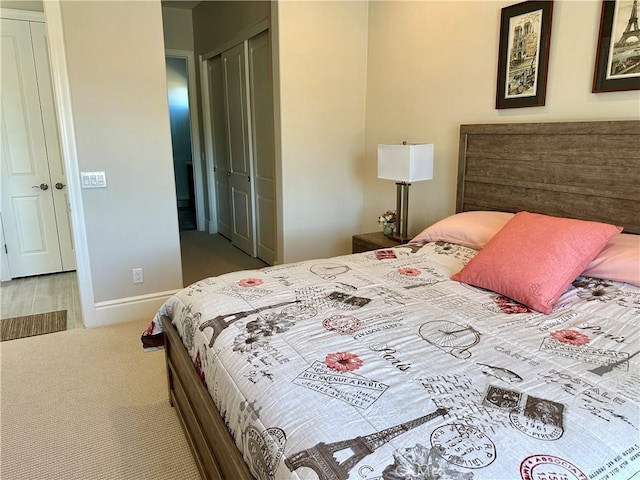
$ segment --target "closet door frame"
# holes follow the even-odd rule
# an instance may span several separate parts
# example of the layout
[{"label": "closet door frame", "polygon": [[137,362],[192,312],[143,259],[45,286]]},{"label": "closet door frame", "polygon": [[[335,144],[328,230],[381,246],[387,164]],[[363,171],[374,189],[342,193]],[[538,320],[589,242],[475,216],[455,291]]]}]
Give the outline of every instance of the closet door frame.
[{"label": "closet door frame", "polygon": [[[7,237],[11,240],[10,251],[15,263],[9,261],[10,254],[3,248],[1,261],[2,267],[0,276],[2,281],[7,281],[14,277],[71,271],[76,269],[76,255],[72,233],[72,226],[69,200],[66,187],[68,183],[64,161],[62,156],[54,96],[52,74],[50,65],[45,13],[10,9],[0,8],[0,16],[3,20],[28,31],[30,62],[24,62],[19,76],[34,87],[29,101],[37,103],[38,115],[27,115],[25,119],[30,127],[37,128],[28,135],[37,146],[32,153],[40,160],[31,159],[36,163],[43,162],[47,165],[38,170],[37,179],[46,183],[48,192],[40,192],[39,210],[42,215],[41,225],[48,224],[47,229],[40,230],[47,249],[25,257],[15,254],[20,251],[21,240],[16,230],[18,221],[12,214],[11,208],[4,212],[2,230],[2,246]],[[33,75],[26,75],[27,70]],[[34,204],[28,201],[23,203]]]},{"label": "closet door frame", "polygon": [[249,93],[251,109],[251,144],[253,148],[253,161],[255,234],[257,257],[269,264],[273,264],[276,257],[277,240],[276,229],[275,147],[273,79],[271,41],[270,31],[265,31],[247,40],[247,56]]},{"label": "closet door frame", "polygon": [[[44,4],[44,13],[20,10],[0,8],[3,17],[21,19],[45,19],[48,41],[49,59],[54,91],[54,98],[64,164],[65,168],[72,221],[72,234],[74,242],[79,293],[83,324],[87,327],[95,327],[96,311],[89,257],[89,253],[81,191],[79,166],[75,140],[74,124],[68,72],[65,53],[61,0],[47,0]],[[3,257],[1,270],[5,271],[5,262]]]},{"label": "closet door frame", "polygon": [[[209,233],[218,233],[217,220],[217,212],[216,191],[214,169],[215,141],[212,135],[209,134],[215,126],[211,116],[212,100],[210,92],[211,79],[209,75],[208,62],[215,57],[236,46],[267,30],[271,30],[270,20],[266,19],[244,29],[231,39],[218,47],[204,54],[199,55],[203,120],[205,165],[207,170],[207,186],[209,193],[209,210],[210,214]],[[277,230],[277,225],[274,225],[274,231]],[[251,180],[255,183],[255,178]],[[277,264],[277,259],[273,262]]]}]

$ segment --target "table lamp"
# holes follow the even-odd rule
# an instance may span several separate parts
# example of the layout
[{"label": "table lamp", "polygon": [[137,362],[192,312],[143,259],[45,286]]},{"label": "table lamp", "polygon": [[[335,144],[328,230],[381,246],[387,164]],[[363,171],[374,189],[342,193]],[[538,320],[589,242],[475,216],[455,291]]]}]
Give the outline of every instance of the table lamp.
[{"label": "table lamp", "polygon": [[393,238],[403,242],[409,239],[408,228],[408,199],[410,183],[433,179],[433,158],[434,144],[410,144],[404,141],[402,144],[378,145],[378,178],[396,181],[397,189],[397,199],[396,210],[397,226],[396,233]]}]

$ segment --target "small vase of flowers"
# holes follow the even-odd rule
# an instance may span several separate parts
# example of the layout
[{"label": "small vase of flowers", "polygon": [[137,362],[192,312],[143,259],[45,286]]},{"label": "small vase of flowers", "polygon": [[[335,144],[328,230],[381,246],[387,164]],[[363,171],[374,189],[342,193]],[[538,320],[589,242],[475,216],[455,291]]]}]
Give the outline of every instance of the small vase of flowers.
[{"label": "small vase of flowers", "polygon": [[388,210],[383,214],[378,217],[378,222],[382,228],[384,235],[388,236],[392,235],[395,229],[396,221],[396,215],[395,211]]}]

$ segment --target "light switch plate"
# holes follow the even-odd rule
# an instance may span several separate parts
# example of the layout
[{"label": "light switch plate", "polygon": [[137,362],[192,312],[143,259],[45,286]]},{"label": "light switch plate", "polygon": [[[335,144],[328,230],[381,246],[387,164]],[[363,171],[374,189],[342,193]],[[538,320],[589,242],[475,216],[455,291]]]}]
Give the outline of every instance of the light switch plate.
[{"label": "light switch plate", "polygon": [[100,172],[81,172],[81,184],[82,188],[107,188],[106,176],[104,171]]}]

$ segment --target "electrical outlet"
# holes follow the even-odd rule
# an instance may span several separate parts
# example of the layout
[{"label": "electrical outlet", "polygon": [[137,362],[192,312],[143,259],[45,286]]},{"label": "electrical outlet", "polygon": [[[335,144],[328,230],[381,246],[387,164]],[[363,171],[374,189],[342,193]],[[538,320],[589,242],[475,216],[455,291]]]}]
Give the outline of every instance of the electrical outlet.
[{"label": "electrical outlet", "polygon": [[134,268],[132,272],[133,274],[133,283],[135,284],[139,284],[144,282],[143,273],[143,269],[141,268]]}]

